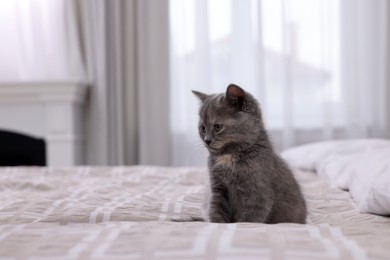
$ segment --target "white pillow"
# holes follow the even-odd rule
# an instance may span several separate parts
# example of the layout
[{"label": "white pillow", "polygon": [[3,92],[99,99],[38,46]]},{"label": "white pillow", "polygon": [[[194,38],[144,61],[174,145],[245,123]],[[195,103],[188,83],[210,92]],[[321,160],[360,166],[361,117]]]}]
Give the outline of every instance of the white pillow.
[{"label": "white pillow", "polygon": [[318,175],[326,178],[331,185],[343,189],[350,191],[361,212],[373,213],[384,215],[390,215],[390,141],[379,139],[354,139],[356,140],[328,141],[310,144],[292,148],[287,150],[282,153],[282,157],[286,159],[291,166],[303,169],[312,170],[316,171]]}]

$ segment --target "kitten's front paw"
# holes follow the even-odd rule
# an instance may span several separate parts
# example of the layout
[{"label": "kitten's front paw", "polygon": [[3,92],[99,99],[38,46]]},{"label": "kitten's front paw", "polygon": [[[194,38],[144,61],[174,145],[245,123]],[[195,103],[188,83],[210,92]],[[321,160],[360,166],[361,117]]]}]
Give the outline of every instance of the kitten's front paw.
[{"label": "kitten's front paw", "polygon": [[210,222],[215,223],[229,223],[229,221],[220,216],[210,216],[209,218]]}]

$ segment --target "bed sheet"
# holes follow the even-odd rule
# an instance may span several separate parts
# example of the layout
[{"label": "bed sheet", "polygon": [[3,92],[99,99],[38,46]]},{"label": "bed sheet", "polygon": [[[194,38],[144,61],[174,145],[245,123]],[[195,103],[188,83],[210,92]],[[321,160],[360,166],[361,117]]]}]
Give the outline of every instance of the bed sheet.
[{"label": "bed sheet", "polygon": [[0,168],[0,259],[76,259],[215,259],[385,259],[390,257],[390,218],[371,214],[360,214],[349,193],[336,188],[330,188],[327,183],[310,171],[295,170],[295,173],[303,190],[309,211],[308,223],[304,225],[287,223],[272,225],[253,223],[242,223],[222,224],[199,222],[171,222],[173,218],[182,219],[200,215],[207,176],[206,168],[173,168],[142,166],[131,166],[127,167],[80,167],[58,168],[41,167],[25,168],[20,167]]}]

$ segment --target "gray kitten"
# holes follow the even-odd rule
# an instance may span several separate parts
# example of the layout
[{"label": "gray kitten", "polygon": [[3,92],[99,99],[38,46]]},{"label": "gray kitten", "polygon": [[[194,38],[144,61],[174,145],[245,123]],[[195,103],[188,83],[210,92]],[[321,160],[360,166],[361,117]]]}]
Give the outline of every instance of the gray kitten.
[{"label": "gray kitten", "polygon": [[209,152],[208,162],[210,185],[210,195],[208,209],[208,217],[211,222],[225,223],[242,222],[277,223],[286,222],[305,223],[306,215],[306,205],[298,184],[288,166],[274,151],[263,123],[261,111],[258,103],[254,97],[236,85],[231,84],[227,88],[226,93],[209,95],[196,91],[192,91],[202,102],[199,113],[199,134]]}]

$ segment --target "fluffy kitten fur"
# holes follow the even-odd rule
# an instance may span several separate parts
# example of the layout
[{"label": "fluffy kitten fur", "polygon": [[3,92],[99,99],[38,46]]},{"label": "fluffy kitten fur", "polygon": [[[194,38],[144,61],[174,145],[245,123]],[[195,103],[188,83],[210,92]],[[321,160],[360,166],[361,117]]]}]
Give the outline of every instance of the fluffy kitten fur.
[{"label": "fluffy kitten fur", "polygon": [[286,222],[305,223],[306,215],[306,205],[298,184],[285,162],[274,152],[263,123],[261,111],[258,102],[248,93],[238,86],[232,84],[227,87],[226,93],[209,95],[196,91],[192,91],[201,101],[199,127],[199,134],[209,152],[208,162],[210,185],[210,196],[208,204],[208,221],[220,223],[245,222],[276,223]]}]

